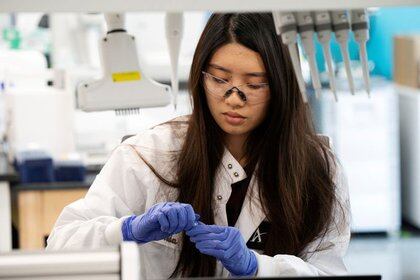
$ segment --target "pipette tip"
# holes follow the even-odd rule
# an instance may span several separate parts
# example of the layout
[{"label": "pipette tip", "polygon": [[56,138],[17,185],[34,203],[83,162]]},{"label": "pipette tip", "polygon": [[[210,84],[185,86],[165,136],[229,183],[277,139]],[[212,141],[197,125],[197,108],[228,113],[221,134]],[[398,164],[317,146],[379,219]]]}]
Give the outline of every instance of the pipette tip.
[{"label": "pipette tip", "polygon": [[321,90],[319,89],[315,89],[315,94],[317,99],[319,99],[321,95]]},{"label": "pipette tip", "polygon": [[334,97],[335,102],[338,102],[338,98],[337,93],[335,89],[331,89],[332,92]]}]

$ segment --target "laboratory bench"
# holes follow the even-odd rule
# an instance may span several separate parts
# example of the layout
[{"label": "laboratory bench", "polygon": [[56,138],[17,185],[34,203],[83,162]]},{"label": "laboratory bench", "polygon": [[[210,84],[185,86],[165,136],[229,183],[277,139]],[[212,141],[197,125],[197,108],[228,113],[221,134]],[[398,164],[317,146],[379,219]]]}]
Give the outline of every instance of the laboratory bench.
[{"label": "laboratory bench", "polygon": [[45,247],[45,242],[53,227],[56,220],[64,207],[72,202],[85,196],[87,191],[102,167],[102,165],[88,166],[85,180],[82,182],[59,182],[37,183],[20,183],[18,174],[12,165],[9,164],[6,156],[0,157],[0,237],[0,252],[9,252],[12,248],[12,223],[17,230],[19,249],[40,249]]},{"label": "laboratory bench", "polygon": [[84,197],[88,189],[96,176],[96,173],[88,174],[84,182],[62,182],[40,183],[16,184],[12,188],[13,213],[17,213],[13,217],[13,221],[18,230],[19,240],[19,248],[24,250],[29,249],[37,249],[44,248],[46,243],[46,239],[50,233],[59,215],[65,206],[79,199]]}]

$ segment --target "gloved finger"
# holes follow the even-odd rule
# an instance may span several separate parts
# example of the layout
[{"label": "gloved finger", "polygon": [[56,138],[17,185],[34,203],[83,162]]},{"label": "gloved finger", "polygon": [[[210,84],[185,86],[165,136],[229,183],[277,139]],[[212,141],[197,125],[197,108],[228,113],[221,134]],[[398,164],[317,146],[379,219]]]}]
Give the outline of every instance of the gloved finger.
[{"label": "gloved finger", "polygon": [[163,232],[169,232],[170,224],[168,219],[164,213],[160,212],[156,214],[158,221],[160,225],[160,230]]},{"label": "gloved finger", "polygon": [[171,202],[162,202],[154,205],[157,206],[156,209],[159,210],[169,207],[174,203]]},{"label": "gloved finger", "polygon": [[190,240],[195,243],[198,242],[208,240],[216,240],[223,241],[227,238],[227,234],[226,232],[223,232],[219,233],[210,233],[198,234],[192,237],[190,237]]},{"label": "gloved finger", "polygon": [[202,253],[207,255],[212,256],[219,260],[224,260],[224,252],[221,250],[217,249],[205,248],[207,249],[198,250]]},{"label": "gloved finger", "polygon": [[227,237],[219,244],[217,248],[219,249],[226,250],[230,248],[233,244],[239,243],[240,245],[241,241],[239,238],[241,238],[241,237],[240,233],[232,230],[227,230]]},{"label": "gloved finger", "polygon": [[196,217],[193,209],[191,205],[187,204],[185,204],[184,209],[185,210],[187,215],[186,222],[187,222],[186,225],[185,230],[189,230],[195,225],[196,221]]},{"label": "gloved finger", "polygon": [[200,224],[196,226],[191,229],[192,230],[187,231],[187,235],[191,237],[197,235],[197,234],[212,233],[220,233],[224,231],[226,227],[222,226],[212,225],[206,225],[202,223],[198,223]]},{"label": "gloved finger", "polygon": [[230,259],[234,257],[234,256],[239,257],[239,252],[240,254],[242,250],[243,251],[244,248],[243,248],[241,243],[237,242],[238,243],[231,244],[231,246],[227,249],[225,251],[225,257],[228,259]]},{"label": "gloved finger", "polygon": [[239,251],[235,251],[232,255],[231,253],[230,255],[228,251],[224,251],[225,260],[229,260],[231,263],[238,262],[239,262],[244,259],[244,256],[246,252],[245,250],[237,250]]},{"label": "gloved finger", "polygon": [[206,240],[204,241],[203,241],[195,243],[196,248],[200,250],[205,249],[218,249],[218,244],[219,246],[220,241],[216,240]]},{"label": "gloved finger", "polygon": [[163,209],[161,210],[166,216],[169,222],[169,228],[168,233],[174,233],[176,229],[178,226],[178,218],[177,213],[174,208],[170,207],[170,208]]},{"label": "gloved finger", "polygon": [[182,231],[186,228],[188,222],[187,217],[187,213],[185,207],[181,206],[175,208],[177,213],[178,221],[178,226],[175,231],[174,233],[178,233]]}]

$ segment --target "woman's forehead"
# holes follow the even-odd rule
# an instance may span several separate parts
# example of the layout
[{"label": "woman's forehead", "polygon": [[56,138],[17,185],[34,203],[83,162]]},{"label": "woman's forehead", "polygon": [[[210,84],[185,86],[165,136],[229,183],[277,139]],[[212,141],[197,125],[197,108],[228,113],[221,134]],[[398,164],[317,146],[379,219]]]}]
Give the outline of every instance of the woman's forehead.
[{"label": "woman's forehead", "polygon": [[241,45],[237,43],[230,43],[219,48],[213,55],[210,61],[209,66],[210,68],[219,70],[225,72],[229,74],[234,73],[252,76],[264,76],[265,72],[265,68],[261,56],[256,52]]}]

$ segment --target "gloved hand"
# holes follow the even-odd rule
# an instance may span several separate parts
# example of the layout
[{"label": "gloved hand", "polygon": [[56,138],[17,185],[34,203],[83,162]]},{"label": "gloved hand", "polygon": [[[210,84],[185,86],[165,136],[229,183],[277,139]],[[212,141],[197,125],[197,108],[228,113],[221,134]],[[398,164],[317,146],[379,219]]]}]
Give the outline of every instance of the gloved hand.
[{"label": "gloved hand", "polygon": [[200,252],[214,257],[221,261],[224,267],[236,276],[251,276],[255,275],[257,268],[257,260],[255,254],[247,248],[246,244],[241,234],[237,228],[231,227],[212,225],[206,225],[201,222],[186,232],[192,242],[194,242],[196,247]]},{"label": "gloved hand", "polygon": [[199,215],[195,214],[192,205],[174,202],[162,202],[154,205],[145,213],[139,216],[134,215],[126,219],[123,223],[122,227],[123,239],[126,241],[135,241],[138,243],[146,243],[152,241],[164,239],[174,234],[176,234],[182,231],[191,229],[197,222]]}]

